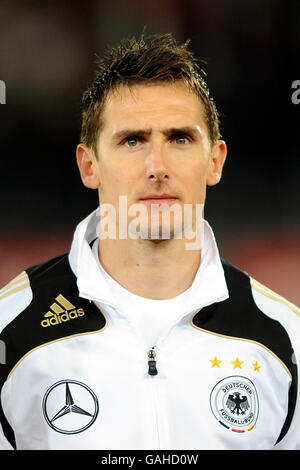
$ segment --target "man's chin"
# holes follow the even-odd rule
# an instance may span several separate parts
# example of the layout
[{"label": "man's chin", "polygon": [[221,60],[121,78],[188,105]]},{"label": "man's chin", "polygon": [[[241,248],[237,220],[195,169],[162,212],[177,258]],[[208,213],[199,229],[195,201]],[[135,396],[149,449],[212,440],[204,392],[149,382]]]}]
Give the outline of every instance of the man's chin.
[{"label": "man's chin", "polygon": [[151,227],[147,226],[143,228],[142,227],[139,234],[141,239],[147,240],[155,242],[166,241],[175,239],[182,238],[182,229],[180,228],[177,229],[171,226],[169,230],[165,228],[160,226],[158,227]]}]

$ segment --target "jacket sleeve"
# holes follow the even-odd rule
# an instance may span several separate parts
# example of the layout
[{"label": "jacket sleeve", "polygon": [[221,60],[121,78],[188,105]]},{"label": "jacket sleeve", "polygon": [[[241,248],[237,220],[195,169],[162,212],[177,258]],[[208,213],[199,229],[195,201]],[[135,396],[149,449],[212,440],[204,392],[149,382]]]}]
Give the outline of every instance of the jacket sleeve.
[{"label": "jacket sleeve", "polygon": [[[275,450],[300,450],[300,384],[299,380],[300,356],[300,349],[299,344],[294,344],[294,358],[297,363],[298,373],[298,377],[296,405],[291,423],[287,432],[283,439],[277,444],[274,447]],[[298,333],[300,336],[300,331],[298,327]]]},{"label": "jacket sleeve", "polygon": [[[290,333],[291,338],[294,352],[292,361],[297,365],[298,374],[297,375],[297,391],[296,404],[292,420],[288,430],[285,436],[279,443],[275,445],[274,450],[300,450],[300,319],[298,315],[291,318],[289,323]],[[293,313],[296,314],[295,310]]]},{"label": "jacket sleeve", "polygon": [[277,294],[263,285],[252,279],[251,281],[253,298],[261,310],[267,315],[278,321],[285,329],[289,336],[293,351],[291,360],[297,372],[295,378],[296,385],[295,400],[295,405],[291,419],[287,430],[284,436],[273,448],[275,450],[300,450],[300,309],[296,306],[281,296]]},{"label": "jacket sleeve", "polygon": [[4,435],[3,430],[1,424],[0,427],[0,450],[15,450],[9,442]]},{"label": "jacket sleeve", "polygon": [[3,338],[6,327],[29,305],[32,299],[32,291],[27,273],[24,270],[20,275],[15,278],[0,290],[0,450],[14,450],[14,434],[15,430],[11,428],[10,423],[7,421],[5,411],[5,404],[2,399],[2,389],[7,377],[9,369],[9,351],[6,342]]}]

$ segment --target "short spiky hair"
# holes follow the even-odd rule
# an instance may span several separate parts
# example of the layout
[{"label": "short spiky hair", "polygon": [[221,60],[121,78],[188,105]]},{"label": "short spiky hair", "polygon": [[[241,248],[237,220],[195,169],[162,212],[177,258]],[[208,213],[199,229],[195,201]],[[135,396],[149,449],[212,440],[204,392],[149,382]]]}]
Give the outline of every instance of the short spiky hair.
[{"label": "short spiky hair", "polygon": [[97,156],[96,146],[99,133],[102,125],[101,118],[102,113],[108,93],[121,85],[154,84],[170,82],[182,82],[192,91],[196,93],[204,105],[205,117],[208,128],[211,144],[215,143],[220,137],[218,113],[203,76],[204,74],[193,54],[188,48],[189,40],[179,45],[171,33],[145,36],[144,32],[138,39],[134,37],[122,40],[116,47],[108,47],[101,58],[96,58],[97,69],[93,83],[83,94],[82,103],[81,143],[85,144],[94,150]]}]

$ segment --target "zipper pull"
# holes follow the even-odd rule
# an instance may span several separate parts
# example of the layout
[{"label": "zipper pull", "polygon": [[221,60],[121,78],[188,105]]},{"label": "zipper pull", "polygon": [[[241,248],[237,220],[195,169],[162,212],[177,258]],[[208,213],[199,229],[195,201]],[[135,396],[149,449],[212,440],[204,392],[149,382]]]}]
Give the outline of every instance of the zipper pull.
[{"label": "zipper pull", "polygon": [[148,374],[154,376],[158,374],[158,372],[156,367],[156,363],[155,356],[156,358],[156,353],[154,349],[156,347],[151,347],[153,348],[149,350],[147,354],[149,359],[148,362],[149,369],[148,370]]}]

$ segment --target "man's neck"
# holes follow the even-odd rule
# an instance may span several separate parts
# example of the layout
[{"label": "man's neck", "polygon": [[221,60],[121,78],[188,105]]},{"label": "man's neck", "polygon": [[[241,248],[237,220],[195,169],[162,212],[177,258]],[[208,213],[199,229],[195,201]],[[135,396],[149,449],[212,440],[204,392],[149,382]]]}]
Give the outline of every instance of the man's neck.
[{"label": "man's neck", "polygon": [[105,239],[99,241],[98,253],[100,262],[109,275],[127,290],[141,297],[159,300],[170,299],[180,294],[190,287],[194,279],[200,264],[200,250],[195,250],[187,251],[182,240],[171,240],[155,242],[148,240],[117,240]]}]

